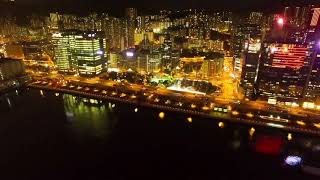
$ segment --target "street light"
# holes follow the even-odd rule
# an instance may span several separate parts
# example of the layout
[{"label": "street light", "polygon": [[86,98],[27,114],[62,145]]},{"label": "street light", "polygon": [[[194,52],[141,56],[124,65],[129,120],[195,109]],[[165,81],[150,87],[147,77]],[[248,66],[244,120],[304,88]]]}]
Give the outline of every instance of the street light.
[{"label": "street light", "polygon": [[255,128],[253,127],[249,130],[249,134],[251,138],[255,132]]},{"label": "street light", "polygon": [[224,123],[223,122],[219,122],[218,125],[220,128],[224,128]]},{"label": "street light", "polygon": [[159,114],[159,118],[162,119],[164,119],[165,115],[165,113],[164,112],[160,112]]},{"label": "street light", "polygon": [[292,139],[293,138],[291,133],[288,133],[287,138],[290,142]]}]

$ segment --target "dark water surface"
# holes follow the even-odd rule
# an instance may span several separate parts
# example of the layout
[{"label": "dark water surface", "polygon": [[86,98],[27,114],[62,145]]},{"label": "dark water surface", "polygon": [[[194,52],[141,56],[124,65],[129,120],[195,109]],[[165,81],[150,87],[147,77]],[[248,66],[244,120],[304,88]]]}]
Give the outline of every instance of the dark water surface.
[{"label": "dark water surface", "polygon": [[[304,174],[296,169],[288,168],[283,166],[283,160],[288,148],[294,144],[302,144],[306,146],[314,143],[318,139],[292,133],[294,138],[288,142],[287,137],[288,132],[277,130],[256,127],[252,137],[248,134],[251,126],[247,126],[225,122],[219,126],[219,120],[207,119],[192,117],[192,123],[187,121],[188,115],[166,112],[164,120],[158,117],[159,110],[130,106],[130,105],[86,99],[66,94],[57,94],[44,91],[42,96],[39,90],[31,90],[3,95],[0,99],[0,179],[128,179],[232,179],[244,179],[248,180],[269,179],[320,179]],[[138,112],[133,111],[137,108]]]}]

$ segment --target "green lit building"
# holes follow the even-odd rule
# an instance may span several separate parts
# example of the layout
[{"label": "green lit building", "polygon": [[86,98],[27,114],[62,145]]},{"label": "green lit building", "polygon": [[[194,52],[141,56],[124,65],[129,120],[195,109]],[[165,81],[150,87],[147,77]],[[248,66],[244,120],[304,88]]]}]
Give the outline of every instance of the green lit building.
[{"label": "green lit building", "polygon": [[77,63],[75,57],[73,56],[73,52],[75,45],[75,39],[76,33],[74,32],[67,32],[63,33],[59,33],[53,34],[52,38],[54,45],[55,57],[55,61],[59,71],[61,72],[70,73],[76,73],[77,71]]},{"label": "green lit building", "polygon": [[76,73],[82,76],[95,76],[101,73],[104,69],[106,65],[106,57],[107,55],[105,51],[106,47],[106,40],[102,37],[100,33],[96,32],[67,32],[69,33],[56,34],[52,37],[55,43],[55,57],[59,72],[71,72]]},{"label": "green lit building", "polygon": [[88,33],[84,33],[82,36],[77,36],[75,40],[75,56],[77,61],[78,69],[78,73],[83,76],[94,76],[99,74],[102,72],[106,65],[106,58],[107,54],[105,53],[106,45],[106,40],[99,35],[99,34],[95,32],[91,33],[92,32]]}]

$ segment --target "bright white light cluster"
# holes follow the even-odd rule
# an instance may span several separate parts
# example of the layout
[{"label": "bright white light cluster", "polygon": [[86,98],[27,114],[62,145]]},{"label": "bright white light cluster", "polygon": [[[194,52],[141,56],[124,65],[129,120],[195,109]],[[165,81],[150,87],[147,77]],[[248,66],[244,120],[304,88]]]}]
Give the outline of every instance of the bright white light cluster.
[{"label": "bright white light cluster", "polygon": [[298,156],[287,156],[285,160],[285,163],[290,166],[297,166],[301,164],[302,158]]}]

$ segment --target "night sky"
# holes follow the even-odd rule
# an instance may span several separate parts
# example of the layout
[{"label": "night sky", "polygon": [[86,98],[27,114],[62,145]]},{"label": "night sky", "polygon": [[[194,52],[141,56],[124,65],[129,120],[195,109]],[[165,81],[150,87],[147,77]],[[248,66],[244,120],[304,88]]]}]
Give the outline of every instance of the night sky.
[{"label": "night sky", "polygon": [[269,11],[276,11],[280,9],[284,6],[293,6],[318,2],[320,5],[319,0],[16,0],[16,5],[20,8],[21,12],[46,13],[52,11],[56,11],[70,13],[85,14],[93,11],[102,12],[107,11],[115,15],[122,15],[124,7],[135,7],[144,11],[147,11],[153,9],[163,9],[167,8],[174,9],[197,8],[205,8],[215,10],[221,10],[228,9],[236,11],[258,10]]}]

